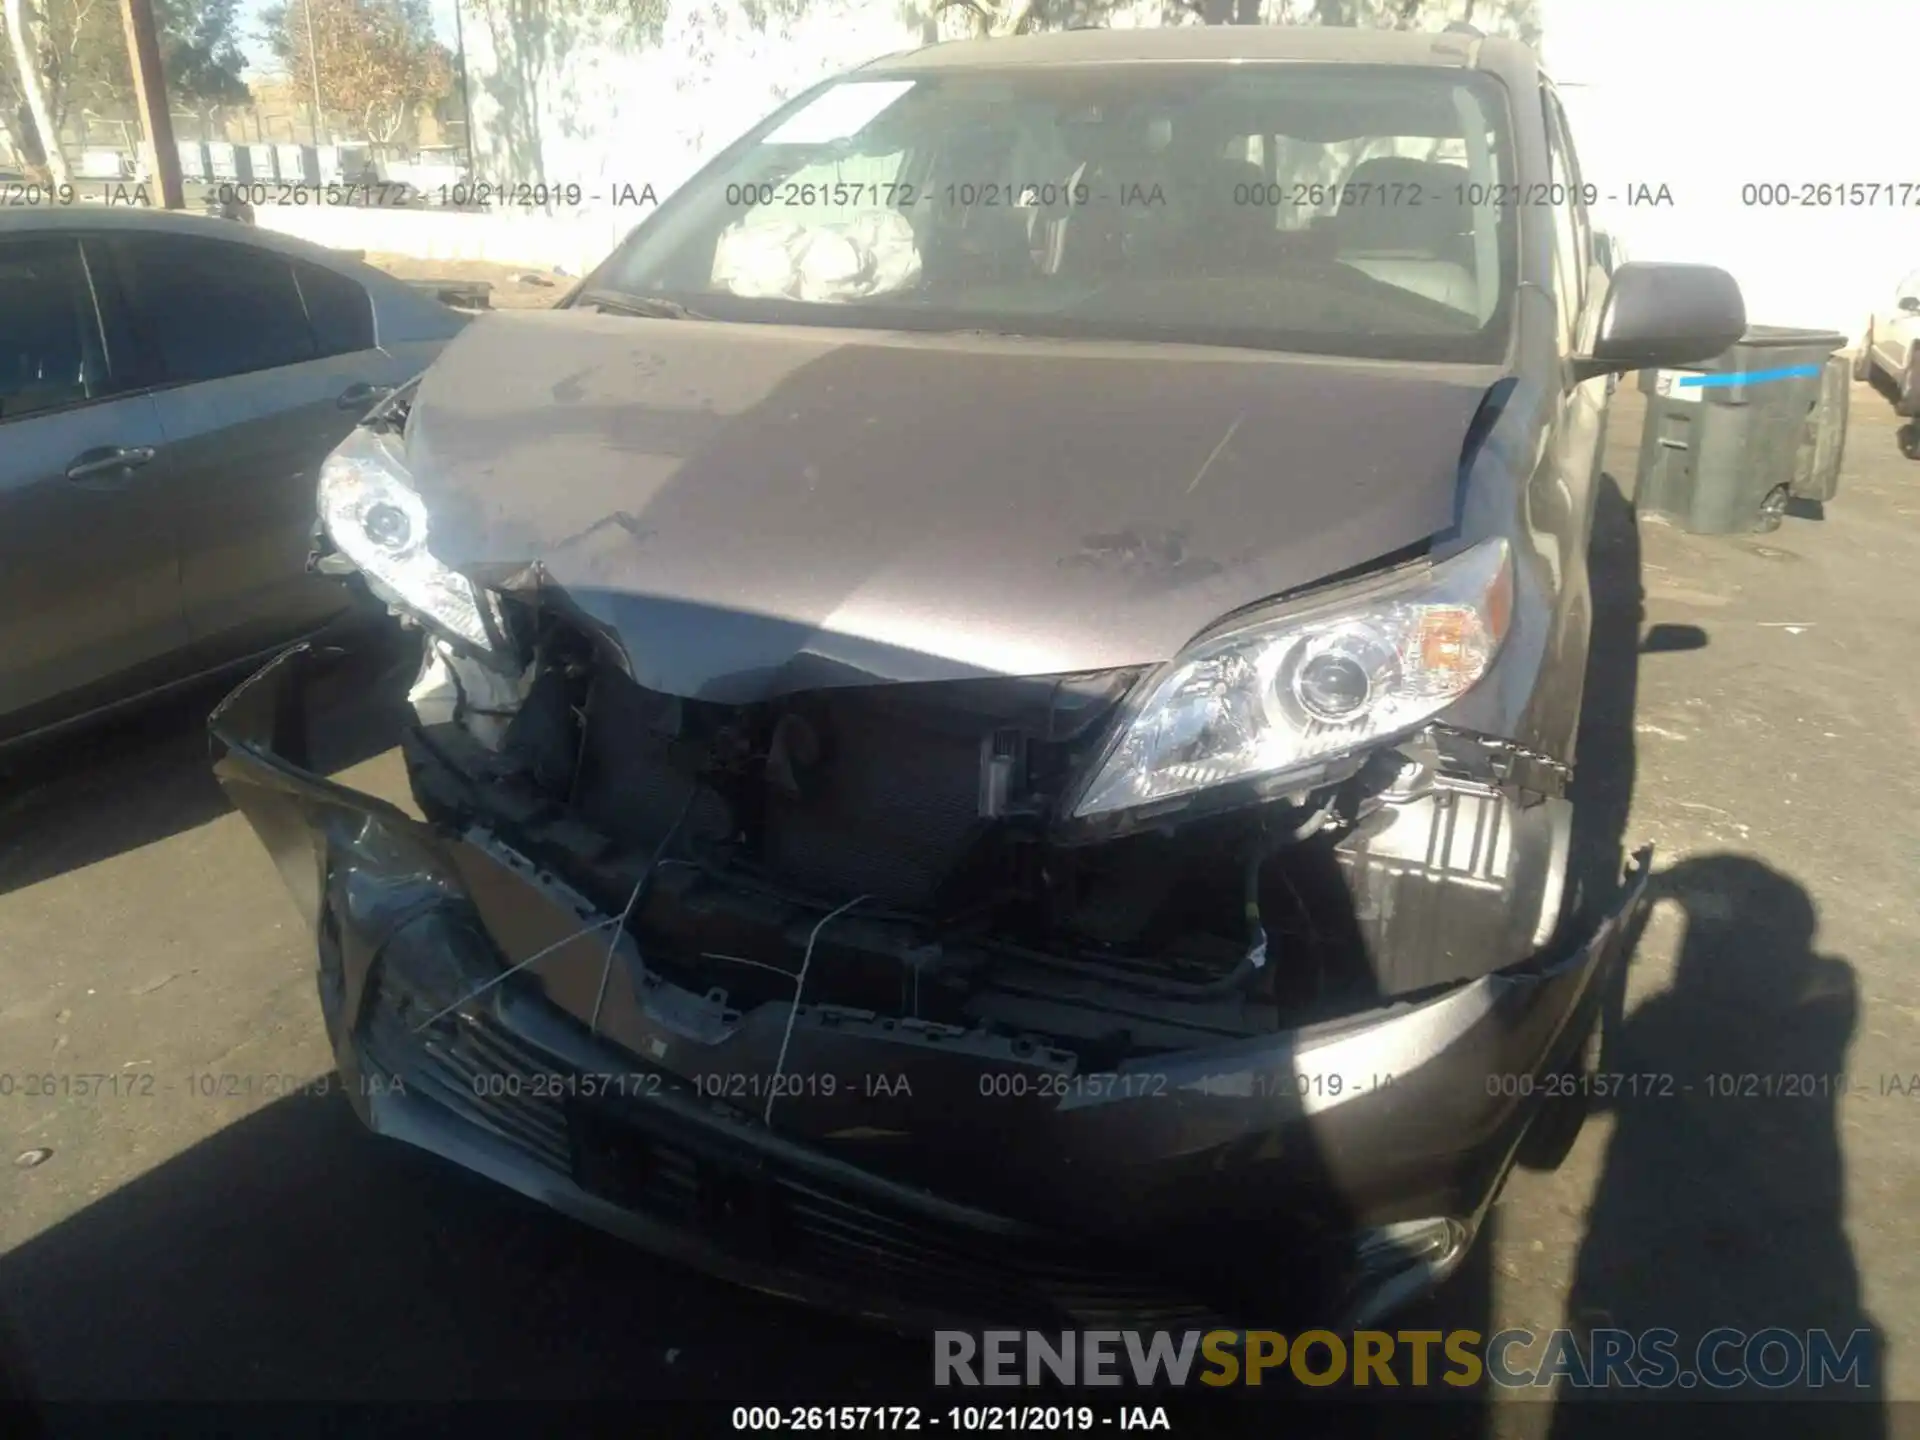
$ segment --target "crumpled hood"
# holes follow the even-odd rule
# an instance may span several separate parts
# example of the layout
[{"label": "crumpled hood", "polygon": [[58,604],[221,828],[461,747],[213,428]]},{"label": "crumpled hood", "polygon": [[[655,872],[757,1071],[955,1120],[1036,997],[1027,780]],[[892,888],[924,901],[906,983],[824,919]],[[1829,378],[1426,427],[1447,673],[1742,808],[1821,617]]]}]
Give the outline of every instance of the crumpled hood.
[{"label": "crumpled hood", "polygon": [[414,402],[407,457],[432,519],[431,547],[446,564],[495,576],[530,564],[623,643],[639,684],[684,696],[738,703],[834,684],[1068,673],[1161,662],[1221,615],[1384,555],[1451,526],[1462,436],[1497,369],[1308,359],[1248,351],[671,321],[564,311],[496,314],[465,330],[427,375]]}]

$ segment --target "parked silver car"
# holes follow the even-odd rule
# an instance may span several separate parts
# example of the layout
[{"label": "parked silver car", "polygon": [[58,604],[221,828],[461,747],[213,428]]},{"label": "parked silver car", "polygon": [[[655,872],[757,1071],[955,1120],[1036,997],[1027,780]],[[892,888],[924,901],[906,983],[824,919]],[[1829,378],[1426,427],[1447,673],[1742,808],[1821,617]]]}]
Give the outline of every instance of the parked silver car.
[{"label": "parked silver car", "polygon": [[424,368],[469,318],[365,264],[292,238],[186,214],[70,205],[0,211],[0,744],[9,743],[264,653],[335,618],[347,600],[340,585],[306,573],[319,464],[375,401]]}]

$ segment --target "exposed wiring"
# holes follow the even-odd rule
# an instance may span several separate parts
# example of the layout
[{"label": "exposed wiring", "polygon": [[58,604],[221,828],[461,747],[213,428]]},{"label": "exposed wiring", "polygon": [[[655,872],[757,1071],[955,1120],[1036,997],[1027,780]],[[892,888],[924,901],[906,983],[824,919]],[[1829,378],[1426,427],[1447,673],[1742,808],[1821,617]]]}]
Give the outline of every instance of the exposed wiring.
[{"label": "exposed wiring", "polygon": [[646,889],[648,882],[661,866],[661,853],[674,838],[691,808],[693,797],[691,792],[687,803],[658,846],[652,860],[637,881],[623,912],[618,917],[604,917],[583,926],[480,984],[414,1027],[412,1033],[419,1034],[436,1022],[549,955],[579,939],[609,928],[615,932],[609,944],[590,1027],[596,1032],[619,936]]},{"label": "exposed wiring", "polygon": [[791,981],[794,977],[794,972],[788,971],[783,967],[752,959],[714,952],[701,952],[700,959],[719,961],[768,971]]},{"label": "exposed wiring", "polygon": [[811,931],[795,986],[795,991],[784,1031],[763,1115],[763,1122],[770,1126],[772,1109],[779,1092],[779,1084],[784,1072],[784,1064],[794,1026],[799,1012],[811,959],[818,938],[827,923],[873,897],[863,894],[831,911],[817,922]]},{"label": "exposed wiring", "polygon": [[497,975],[490,978],[414,1027],[413,1033],[418,1034],[442,1018],[553,952],[585,936],[620,923],[615,918],[606,917],[585,926],[552,943]]},{"label": "exposed wiring", "polygon": [[[1165,998],[1199,1000],[1222,998],[1240,989],[1266,964],[1268,940],[1256,898],[1259,873],[1266,860],[1282,846],[1299,843],[1319,833],[1332,820],[1337,799],[1330,799],[1294,827],[1253,846],[1247,860],[1245,912],[1249,922],[1248,948],[1232,969],[1213,980],[1194,982],[1166,980],[1144,975],[1115,975],[1108,971],[1100,977],[1113,985]],[[1112,957],[1086,951],[1078,962],[996,940],[976,940],[975,944],[1060,970],[1087,975],[1102,974],[1094,967],[1110,964]]]},{"label": "exposed wiring", "polygon": [[664,853],[676,837],[690,812],[699,789],[690,786],[687,797],[673,823],[662,837],[645,869],[638,879],[618,920],[607,950],[590,1023],[590,1034],[596,1035],[619,938],[642,896],[661,866]]},{"label": "exposed wiring", "polygon": [[1301,843],[1325,828],[1333,816],[1336,799],[1330,798],[1296,826],[1250,847],[1245,871],[1244,912],[1249,928],[1248,950],[1232,970],[1217,980],[1193,988],[1191,992],[1198,998],[1229,994],[1244,988],[1267,963],[1269,942],[1260,908],[1258,894],[1260,874],[1267,860],[1283,846]]},{"label": "exposed wiring", "polygon": [[1309,949],[1315,960],[1314,998],[1316,1002],[1324,998],[1326,975],[1326,962],[1318,931],[1313,922],[1312,911],[1289,875],[1283,867],[1279,872],[1279,878],[1299,913],[1306,936]]}]

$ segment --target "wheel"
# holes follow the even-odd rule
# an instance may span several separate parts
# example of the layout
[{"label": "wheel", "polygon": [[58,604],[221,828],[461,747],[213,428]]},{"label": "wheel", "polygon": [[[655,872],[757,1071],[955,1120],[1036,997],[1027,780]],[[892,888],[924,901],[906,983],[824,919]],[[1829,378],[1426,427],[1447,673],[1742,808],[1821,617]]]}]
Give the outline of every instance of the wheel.
[{"label": "wheel", "polygon": [[1900,375],[1898,392],[1895,408],[1897,414],[1907,417],[1920,416],[1920,349],[1910,349]]},{"label": "wheel", "polygon": [[1870,382],[1873,374],[1872,347],[1872,331],[1870,326],[1852,360],[1851,378],[1858,382]]},{"label": "wheel", "polygon": [[1516,1156],[1517,1163],[1526,1170],[1546,1172],[1556,1170],[1564,1163],[1589,1115],[1593,1078],[1599,1073],[1604,1037],[1601,1016],[1596,1012],[1572,1057],[1555,1078],[1560,1081],[1548,1095],[1522,1141]]},{"label": "wheel", "polygon": [[1770,533],[1779,529],[1787,513],[1790,497],[1789,486],[1781,485],[1770,490],[1763,500],[1752,527],[1753,533]]},{"label": "wheel", "polygon": [[1910,460],[1920,460],[1920,422],[1914,422],[1902,427],[1897,433],[1896,438],[1901,454]]}]

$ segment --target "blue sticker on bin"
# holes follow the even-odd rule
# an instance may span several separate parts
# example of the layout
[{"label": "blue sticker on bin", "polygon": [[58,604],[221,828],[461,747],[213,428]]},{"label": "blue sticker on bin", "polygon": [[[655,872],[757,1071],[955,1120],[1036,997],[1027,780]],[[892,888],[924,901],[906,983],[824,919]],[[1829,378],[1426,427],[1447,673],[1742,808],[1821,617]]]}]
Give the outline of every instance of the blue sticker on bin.
[{"label": "blue sticker on bin", "polygon": [[1721,374],[1693,374],[1679,377],[1675,383],[1681,387],[1719,387],[1745,385],[1792,378],[1815,377],[1822,373],[1819,365],[1799,365],[1754,372],[1736,372]]}]

